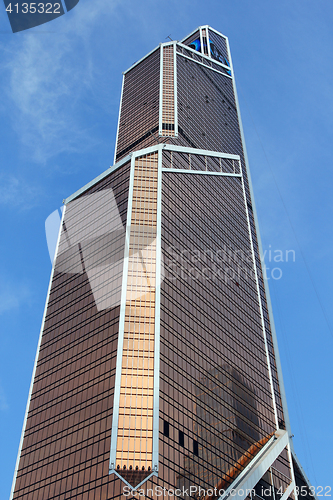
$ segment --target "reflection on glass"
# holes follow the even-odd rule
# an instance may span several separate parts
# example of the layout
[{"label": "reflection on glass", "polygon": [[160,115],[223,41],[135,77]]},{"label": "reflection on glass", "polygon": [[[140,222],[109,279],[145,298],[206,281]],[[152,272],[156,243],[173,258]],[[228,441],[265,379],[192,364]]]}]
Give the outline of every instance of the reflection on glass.
[{"label": "reflection on glass", "polygon": [[135,160],[135,165],[133,199],[130,234],[129,256],[122,365],[116,464],[117,471],[133,486],[138,484],[151,472],[152,464],[154,355],[155,305],[156,249],[157,201],[157,152]]},{"label": "reflection on glass", "polygon": [[201,43],[199,38],[191,42],[192,43],[188,46],[191,48],[197,51],[201,52]]},{"label": "reflection on glass", "polygon": [[[124,252],[125,232],[114,195],[112,188],[94,193],[72,201],[67,207],[66,220],[63,224],[61,242],[55,270],[60,273],[87,275],[98,311],[114,307],[120,304],[121,290],[121,282]],[[77,212],[80,213],[80,217],[70,217]]]}]

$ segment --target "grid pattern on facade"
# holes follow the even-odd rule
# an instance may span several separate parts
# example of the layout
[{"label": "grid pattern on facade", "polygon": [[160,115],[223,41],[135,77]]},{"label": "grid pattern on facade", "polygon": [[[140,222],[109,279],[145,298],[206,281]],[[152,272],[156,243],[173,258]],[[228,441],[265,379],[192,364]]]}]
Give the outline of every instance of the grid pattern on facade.
[{"label": "grid pattern on facade", "polygon": [[[127,479],[131,478],[131,485],[138,484],[143,479],[142,471],[149,472],[152,467],[153,398],[154,366],[155,293],[156,261],[157,188],[157,153],[135,159],[133,198],[131,217],[130,238],[124,334],[119,412],[116,464],[117,472]],[[138,475],[132,473],[138,471]]]},{"label": "grid pattern on facade", "polygon": [[248,211],[251,231],[254,242],[254,250],[258,281],[259,289],[261,298],[263,317],[267,341],[267,345],[269,356],[272,379],[275,398],[276,407],[279,426],[280,428],[285,429],[285,424],[278,377],[277,369],[275,359],[274,348],[270,322],[266,295],[261,265],[261,258],[259,251],[257,240],[257,236],[253,212],[252,207],[248,201]]},{"label": "grid pattern on facade", "polygon": [[[147,491],[157,485],[168,488],[196,485],[201,487],[228,486],[276,430],[262,329],[241,180],[237,178],[174,173],[163,170],[162,225],[162,248],[166,271],[161,293],[161,337],[159,473],[142,486]],[[128,197],[129,169],[128,163],[68,204],[50,296],[14,495],[13,499],[32,500],[105,500],[122,497],[123,482],[114,475],[108,475],[114,381],[116,361],[123,254]],[[152,443],[156,235],[156,201],[157,157],[157,153],[136,159],[125,319],[117,461],[117,471],[134,486],[150,474]],[[177,44],[177,76],[179,136],[159,138],[160,49],[155,51],[125,75],[117,148],[117,160],[134,150],[164,142],[239,155],[244,166],[244,155],[232,80],[217,62]],[[268,346],[279,425],[285,426],[255,225],[247,176],[243,168],[246,198]],[[163,168],[238,173],[239,163],[213,157],[163,151]],[[258,484],[289,484],[291,475],[288,455],[285,449]],[[229,58],[225,39],[209,29],[209,39],[228,62]],[[199,30],[184,42],[204,41]],[[297,469],[299,485],[303,480],[301,472]],[[156,494],[147,493],[145,497],[157,499]]]},{"label": "grid pattern on facade", "polygon": [[[114,229],[115,240],[124,229],[121,222],[126,217],[129,176],[128,163],[88,191],[81,197],[67,205],[49,299],[23,443],[13,499],[35,500],[39,498],[44,500],[61,499],[105,498],[114,491],[114,483],[110,483],[108,472],[108,462],[111,428],[113,391],[116,361],[119,312],[119,305],[107,306],[113,302],[113,289],[118,288],[117,264],[118,255],[109,244],[110,228]],[[115,270],[113,275],[110,270],[113,265]],[[101,271],[97,280],[98,267]],[[89,277],[89,270],[95,271]]]},{"label": "grid pattern on facade", "polygon": [[[176,475],[176,483],[181,487],[200,482],[201,486],[214,487],[220,483],[222,474],[227,485],[242,469],[242,457],[251,450],[254,455],[275,429],[275,424],[256,284],[252,273],[253,264],[241,182],[236,178],[164,173],[162,203],[162,246],[165,262],[166,277],[161,289],[161,418],[170,423],[170,438],[163,437],[163,456]],[[185,450],[178,444],[178,431],[184,431]],[[198,442],[198,457],[193,452],[194,440]]]},{"label": "grid pattern on facade", "polygon": [[[224,38],[220,36],[212,30],[208,29],[210,41],[215,45],[221,55],[229,62],[229,58],[227,44],[225,38]],[[223,63],[226,61],[219,61]]]},{"label": "grid pattern on facade", "polygon": [[[287,446],[277,458],[254,487],[250,496],[249,495],[250,500],[254,500],[256,498],[259,500],[280,500],[292,482],[290,466]],[[291,500],[295,500],[295,496],[292,490],[287,497]]]},{"label": "grid pattern on facade", "polygon": [[158,49],[125,74],[122,100],[118,134],[116,160],[120,159],[131,151],[143,147],[141,142],[147,140],[152,144],[158,143],[151,134],[158,134],[159,120],[159,91],[160,69],[160,50]]},{"label": "grid pattern on facade", "polygon": [[199,155],[197,154],[166,150],[164,153],[164,159],[163,168],[186,170],[193,170],[211,172],[239,174],[241,173],[240,165],[240,161],[234,159],[224,158],[208,155]]},{"label": "grid pattern on facade", "polygon": [[[274,487],[280,493],[281,497],[285,491],[290,484],[292,480],[291,475],[290,465],[287,447],[286,447],[279,456],[273,464],[272,463],[271,470],[272,480]],[[293,494],[289,496],[293,496]]]},{"label": "grid pattern on facade", "polygon": [[178,117],[179,127],[195,147],[215,151],[237,154],[242,154],[242,150],[237,113],[233,92],[232,80],[195,62],[178,55],[177,60],[178,110]]},{"label": "grid pattern on facade", "polygon": [[[196,62],[187,60],[178,55],[177,63],[178,113],[179,133],[178,138],[170,139],[172,143],[216,151],[226,152],[240,155],[242,163],[245,163],[236,104],[232,80],[200,66]],[[278,417],[281,428],[285,426],[276,365],[266,297],[263,278],[253,211],[247,176],[244,168],[243,172],[246,196],[248,207],[251,231],[253,239],[255,257],[268,347]],[[213,41],[228,58],[226,43],[224,39],[211,31],[210,36]]]},{"label": "grid pattern on facade", "polygon": [[174,77],[174,45],[162,46],[163,54],[163,76],[162,107],[162,127],[161,136],[175,136],[175,93],[174,84],[175,86]]},{"label": "grid pattern on facade", "polygon": [[185,45],[191,45],[191,43],[198,39],[200,40],[200,30],[198,30],[191,35],[182,41]]}]

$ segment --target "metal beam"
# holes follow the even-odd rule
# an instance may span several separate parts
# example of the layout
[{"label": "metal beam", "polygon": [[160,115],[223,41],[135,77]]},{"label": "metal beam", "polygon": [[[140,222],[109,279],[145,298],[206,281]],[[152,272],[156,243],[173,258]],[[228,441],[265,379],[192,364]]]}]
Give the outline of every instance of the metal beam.
[{"label": "metal beam", "polygon": [[204,171],[185,169],[170,168],[164,167],[161,171],[165,173],[172,172],[170,173],[188,174],[192,174],[197,175],[195,174],[208,175],[227,177],[236,177],[241,178],[243,174],[228,173],[209,171]]},{"label": "metal beam", "polygon": [[279,423],[276,402],[274,388],[271,365],[267,339],[265,323],[263,311],[263,307],[259,284],[256,259],[253,242],[255,238],[255,236],[252,232],[249,215],[249,211],[247,203],[245,187],[244,178],[242,178],[242,183],[244,202],[248,227],[251,250],[253,261],[253,266],[255,277],[258,299],[261,320],[262,326],[262,330],[266,355],[268,373],[269,377],[270,385],[271,389],[272,401],[276,426],[276,429],[279,429]]},{"label": "metal beam", "polygon": [[281,500],[287,500],[287,499],[291,493],[295,488],[296,485],[294,479],[289,485],[284,493],[280,499]]},{"label": "metal beam", "polygon": [[222,63],[221,62],[210,57],[197,51],[182,43],[178,42],[177,45],[184,48],[189,51],[197,55],[199,55],[203,57],[208,60],[208,61],[218,65],[230,71],[230,67]]},{"label": "metal beam", "polygon": [[282,452],[289,442],[287,430],[278,430],[274,435],[251,461],[236,479],[219,498],[219,500],[226,500],[229,498],[235,498],[238,500],[244,500],[248,495],[250,490],[252,490],[272,464]]},{"label": "metal beam", "polygon": [[[190,61],[200,65],[209,70],[217,73],[232,80],[232,77],[229,75],[220,71],[216,70],[216,69],[209,66],[188,56],[182,53],[178,52],[177,51],[177,55],[187,59],[190,60]],[[215,63],[215,60],[214,61]]]},{"label": "metal beam", "polygon": [[163,277],[162,268],[161,230],[162,210],[162,152],[161,149],[158,153],[158,169],[157,192],[157,207],[156,242],[156,265],[155,288],[155,316],[154,339],[154,376],[153,409],[153,435],[152,462],[153,470],[157,472],[159,465],[159,405],[160,369],[160,313],[161,291],[161,282]]},{"label": "metal beam", "polygon": [[192,148],[181,146],[168,144],[164,144],[163,150],[172,151],[187,153],[195,155],[211,156],[221,158],[229,159],[240,160],[240,156],[232,154],[219,152],[215,151]]}]

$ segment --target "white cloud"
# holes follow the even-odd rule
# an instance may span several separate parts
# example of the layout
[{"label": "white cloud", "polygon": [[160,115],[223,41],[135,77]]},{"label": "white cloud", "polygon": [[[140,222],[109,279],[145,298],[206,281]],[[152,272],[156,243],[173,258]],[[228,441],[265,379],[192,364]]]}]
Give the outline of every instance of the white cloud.
[{"label": "white cloud", "polygon": [[[92,125],[83,123],[79,115],[85,95],[93,88],[94,78],[89,42],[93,30],[98,26],[99,20],[112,12],[117,2],[108,0],[95,0],[91,2],[82,0],[75,9],[61,18],[50,23],[50,30],[53,22],[57,24],[58,33],[38,33],[38,29],[33,33],[26,32],[12,41],[11,45],[6,47],[4,91],[8,98],[13,126],[25,146],[29,148],[35,161],[43,163],[62,152],[75,152],[84,150],[96,144],[91,131]],[[81,101],[77,107],[77,100]]]},{"label": "white cloud", "polygon": [[80,79],[83,69],[72,63],[68,40],[66,36],[56,39],[53,45],[44,44],[44,37],[27,35],[19,51],[8,66],[10,74],[10,80],[8,93],[13,103],[13,109],[14,127],[23,143],[33,150],[33,156],[36,161],[43,163],[53,156],[63,151],[75,151],[88,138],[72,115],[73,102],[84,84]]},{"label": "white cloud", "polygon": [[41,193],[38,187],[28,184],[23,178],[12,175],[0,175],[0,204],[3,205],[11,205],[10,206],[25,210],[35,206]]}]

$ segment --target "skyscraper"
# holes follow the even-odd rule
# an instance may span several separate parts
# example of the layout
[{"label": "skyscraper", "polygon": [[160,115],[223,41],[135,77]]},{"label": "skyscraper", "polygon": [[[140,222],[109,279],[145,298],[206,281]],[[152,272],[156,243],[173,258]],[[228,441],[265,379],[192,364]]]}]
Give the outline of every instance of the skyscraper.
[{"label": "skyscraper", "polygon": [[229,47],[227,37],[204,25],[180,42],[164,42],[124,73],[114,165],[65,201],[13,486],[12,499],[102,500],[133,496],[143,490],[147,498],[165,496],[226,499],[236,494],[240,500],[257,495],[265,499],[297,499],[296,484],[310,498],[307,480],[294,453],[270,301],[260,259],[260,241]]}]

